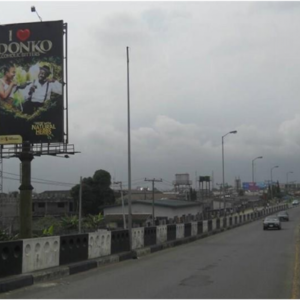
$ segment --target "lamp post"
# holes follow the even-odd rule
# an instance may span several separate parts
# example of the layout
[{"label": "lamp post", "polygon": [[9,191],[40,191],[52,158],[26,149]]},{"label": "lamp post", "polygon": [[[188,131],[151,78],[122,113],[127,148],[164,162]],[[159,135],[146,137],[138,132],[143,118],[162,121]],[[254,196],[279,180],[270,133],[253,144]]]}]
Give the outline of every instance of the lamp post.
[{"label": "lamp post", "polygon": [[286,175],[287,181],[286,180],[287,184],[286,189],[288,193],[288,174],[293,174],[293,173],[291,170],[289,173],[288,171]]},{"label": "lamp post", "polygon": [[225,204],[226,206],[225,199],[225,183],[224,166],[224,137],[228,135],[229,134],[235,134],[237,133],[236,129],[235,131],[231,131],[226,134],[223,136],[222,137],[222,175],[223,183],[222,187],[223,191],[223,199],[224,213],[224,217],[226,213],[226,209]]},{"label": "lamp post", "polygon": [[258,156],[260,157],[256,157],[256,158],[252,160],[252,181],[254,184],[254,161],[257,159],[261,159],[264,157],[262,156]]},{"label": "lamp post", "polygon": [[130,95],[129,74],[129,47],[126,47],[127,59],[127,118],[128,124],[127,128],[128,134],[127,132],[128,138],[128,226],[129,234],[130,246],[130,250],[132,250],[132,212],[131,191],[131,138],[130,134],[131,130],[130,123]]},{"label": "lamp post", "polygon": [[278,168],[280,166],[276,166],[272,168],[271,169],[271,201],[273,198],[273,183],[272,176],[272,172],[274,168]]}]

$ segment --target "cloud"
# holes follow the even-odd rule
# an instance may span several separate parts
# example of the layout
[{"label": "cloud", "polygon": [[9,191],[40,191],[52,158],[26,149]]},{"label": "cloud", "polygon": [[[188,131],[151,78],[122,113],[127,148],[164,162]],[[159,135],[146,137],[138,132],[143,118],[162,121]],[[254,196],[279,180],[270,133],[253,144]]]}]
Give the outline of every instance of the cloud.
[{"label": "cloud", "polygon": [[[133,179],[157,176],[173,181],[176,173],[190,173],[192,179],[196,171],[202,175],[210,175],[214,170],[215,182],[221,182],[222,173],[221,136],[232,130],[238,130],[237,135],[229,135],[224,139],[226,180],[232,183],[236,176],[241,176],[243,181],[251,180],[251,160],[259,155],[265,158],[257,163],[257,177],[261,180],[268,179],[270,167],[280,165],[275,176],[285,182],[285,170],[294,171],[293,177],[300,179],[300,169],[297,164],[299,148],[300,103],[299,99],[300,41],[297,37],[300,20],[298,16],[299,3],[295,2],[211,2],[123,2],[117,3],[102,2],[46,3],[40,2],[38,8],[43,20],[64,19],[68,24],[69,128],[70,140],[81,153],[66,160],[43,157],[33,161],[33,171],[35,176],[47,179],[77,182],[80,175],[89,177],[98,169],[106,169],[121,180],[127,181],[127,68],[126,47],[129,46],[132,171]],[[38,21],[25,2],[20,2],[17,11],[14,3],[3,2],[2,6],[7,13],[2,16],[1,23],[6,23]],[[9,160],[5,165],[5,171],[19,173],[19,160]],[[18,186],[18,182],[11,185]]]},{"label": "cloud", "polygon": [[290,120],[283,121],[279,128],[279,132],[281,136],[285,143],[289,145],[297,148],[297,151],[299,151],[300,143],[300,134],[299,130],[300,126],[300,114],[296,114],[294,118]]}]

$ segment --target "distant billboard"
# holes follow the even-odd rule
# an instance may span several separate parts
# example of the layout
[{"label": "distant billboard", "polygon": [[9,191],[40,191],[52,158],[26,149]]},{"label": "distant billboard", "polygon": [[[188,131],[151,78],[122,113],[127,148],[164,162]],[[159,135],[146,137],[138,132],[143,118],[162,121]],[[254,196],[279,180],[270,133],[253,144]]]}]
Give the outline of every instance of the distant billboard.
[{"label": "distant billboard", "polygon": [[189,185],[191,183],[189,179],[189,174],[185,173],[187,174],[175,174],[175,184],[180,185]]},{"label": "distant billboard", "polygon": [[210,176],[200,176],[199,179],[200,182],[210,182],[211,180],[210,181]]},{"label": "distant billboard", "polygon": [[242,187],[243,185],[243,190],[257,191],[258,190],[265,189],[267,188],[267,184],[264,182],[243,182]]},{"label": "distant billboard", "polygon": [[[28,141],[32,143],[40,143],[63,142],[64,134],[64,113],[63,80],[63,21],[52,21],[50,22],[26,23],[3,25],[0,26],[0,136],[12,137],[13,136],[20,136],[23,141]],[[17,139],[9,139],[17,144]]]}]

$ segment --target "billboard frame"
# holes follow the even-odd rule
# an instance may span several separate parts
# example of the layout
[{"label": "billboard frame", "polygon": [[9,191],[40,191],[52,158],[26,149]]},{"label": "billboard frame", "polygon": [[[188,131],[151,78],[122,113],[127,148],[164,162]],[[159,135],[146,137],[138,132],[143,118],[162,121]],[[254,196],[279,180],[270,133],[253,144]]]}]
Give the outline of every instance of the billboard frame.
[{"label": "billboard frame", "polygon": [[68,113],[69,109],[68,104],[68,24],[63,22],[62,26],[63,32],[63,51],[62,55],[63,61],[62,65],[63,67],[62,73],[63,95],[62,93],[63,101],[63,142],[42,142],[40,143],[36,142],[32,142],[23,140],[22,143],[8,144],[0,144],[0,157],[5,158],[20,157],[24,144],[30,144],[30,151],[33,156],[50,155],[50,156],[63,155],[67,156],[68,155],[73,155],[81,152],[75,151],[75,147],[73,144],[69,144],[69,118]]}]

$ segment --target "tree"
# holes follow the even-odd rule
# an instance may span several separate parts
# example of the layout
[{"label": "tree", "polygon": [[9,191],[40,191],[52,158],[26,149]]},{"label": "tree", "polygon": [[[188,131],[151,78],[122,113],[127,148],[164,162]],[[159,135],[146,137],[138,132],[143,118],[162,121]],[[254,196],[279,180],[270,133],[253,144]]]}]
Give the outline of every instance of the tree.
[{"label": "tree", "polygon": [[[93,177],[83,178],[82,183],[82,211],[83,215],[91,214],[96,215],[94,214],[99,214],[101,206],[115,203],[115,198],[113,190],[110,188],[111,182],[111,177],[110,173],[104,170],[98,170],[94,173]],[[78,212],[79,200],[80,185],[78,184],[71,189],[71,195],[73,198]]]},{"label": "tree", "polygon": [[197,191],[194,189],[190,188],[190,196],[191,200],[190,198],[191,201],[196,201],[197,199]]},{"label": "tree", "polygon": [[277,185],[275,191],[276,192],[276,196],[277,198],[281,198],[281,191],[279,183],[279,181],[277,181]]},{"label": "tree", "polygon": [[243,189],[239,189],[238,194],[240,196],[244,196],[245,194],[244,190]]},{"label": "tree", "polygon": [[272,192],[271,191],[271,185],[268,185],[268,193],[267,194],[269,199],[271,199]]}]

